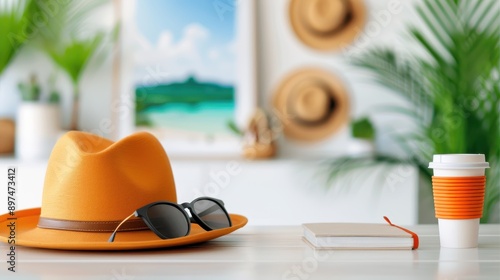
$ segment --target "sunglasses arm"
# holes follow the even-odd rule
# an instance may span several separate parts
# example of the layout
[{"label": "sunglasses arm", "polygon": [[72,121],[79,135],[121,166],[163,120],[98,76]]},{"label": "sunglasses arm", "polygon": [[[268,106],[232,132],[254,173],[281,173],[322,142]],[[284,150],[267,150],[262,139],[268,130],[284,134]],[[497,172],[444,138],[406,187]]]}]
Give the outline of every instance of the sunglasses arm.
[{"label": "sunglasses arm", "polygon": [[115,236],[118,230],[122,224],[128,220],[133,216],[137,214],[136,213],[134,210],[134,213],[133,213],[127,217],[122,221],[120,223],[115,229],[111,235],[108,240],[108,242],[113,242],[115,238]]}]

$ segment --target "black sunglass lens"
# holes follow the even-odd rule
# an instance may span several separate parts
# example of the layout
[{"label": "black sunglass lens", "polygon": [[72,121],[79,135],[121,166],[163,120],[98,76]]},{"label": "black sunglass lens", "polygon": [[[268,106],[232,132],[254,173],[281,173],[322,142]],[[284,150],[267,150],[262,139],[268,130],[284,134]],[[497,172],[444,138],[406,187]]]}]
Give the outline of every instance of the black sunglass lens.
[{"label": "black sunglass lens", "polygon": [[228,227],[232,226],[231,225],[229,218],[219,204],[215,203],[214,201],[202,199],[195,202],[193,205],[194,210],[199,217],[212,229],[218,229]]},{"label": "black sunglass lens", "polygon": [[166,204],[159,204],[152,206],[148,209],[147,214],[150,221],[157,231],[168,238],[173,238],[185,236],[189,233],[189,224],[184,213],[181,210],[174,206]]}]

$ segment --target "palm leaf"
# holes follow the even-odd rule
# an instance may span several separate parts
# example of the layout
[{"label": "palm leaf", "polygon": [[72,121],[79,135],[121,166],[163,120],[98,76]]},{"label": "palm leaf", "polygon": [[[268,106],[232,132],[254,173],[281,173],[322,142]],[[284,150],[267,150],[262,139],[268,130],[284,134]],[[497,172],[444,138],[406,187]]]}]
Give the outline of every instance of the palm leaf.
[{"label": "palm leaf", "polygon": [[[72,38],[83,33],[89,26],[88,22],[90,14],[97,8],[109,2],[109,0],[82,0],[80,1],[68,1],[53,3],[56,7],[56,11],[49,14],[48,19],[43,26],[40,26],[37,30],[37,38],[42,45],[47,46],[59,45],[60,44],[67,41],[68,38]],[[37,13],[46,14],[46,0],[33,0],[34,2],[32,13]]]},{"label": "palm leaf", "polygon": [[22,47],[28,38],[27,34],[27,30],[30,26],[28,20],[31,2],[29,1],[12,1],[0,0],[0,74],[5,70],[21,47]]},{"label": "palm leaf", "polygon": [[75,88],[77,86],[83,72],[89,60],[92,56],[97,51],[104,36],[104,33],[99,33],[91,38],[84,40],[73,39],[66,45],[62,48],[58,49],[54,48],[50,48],[48,51],[54,62],[60,67],[69,75]]},{"label": "palm leaf", "polygon": [[[97,32],[89,36],[83,34],[88,34],[89,22],[90,14],[97,8],[110,1],[108,0],[86,0],[82,1],[73,1],[58,3],[57,12],[51,13],[49,18],[45,24],[37,29],[36,37],[34,38],[43,51],[47,53],[57,65],[67,73],[71,80],[75,88],[76,88],[89,60],[98,50],[105,37],[105,32]],[[46,0],[33,0],[34,4],[32,8],[32,13],[46,13],[45,8]]]},{"label": "palm leaf", "polygon": [[[342,182],[343,187],[348,186],[362,186],[365,180],[370,180],[375,183],[378,188],[373,189],[375,196],[377,191],[384,187],[390,187],[392,178],[391,176],[394,172],[395,167],[403,165],[413,165],[414,161],[411,159],[403,159],[389,155],[378,154],[373,157],[367,157],[355,158],[347,156],[337,158],[323,162],[322,165],[318,173],[322,173],[326,170],[328,174],[326,182],[326,186],[330,187],[335,185],[335,184],[339,179],[343,179]],[[428,168],[422,169],[422,166],[417,166],[419,172],[428,172]],[[360,176],[360,170],[363,170],[363,176]]]}]

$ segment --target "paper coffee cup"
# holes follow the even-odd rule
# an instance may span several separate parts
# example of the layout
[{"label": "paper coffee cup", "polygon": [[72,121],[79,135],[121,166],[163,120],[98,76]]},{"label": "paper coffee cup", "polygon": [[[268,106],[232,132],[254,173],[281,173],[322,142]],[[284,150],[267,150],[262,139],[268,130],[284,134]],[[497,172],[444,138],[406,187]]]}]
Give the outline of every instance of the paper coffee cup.
[{"label": "paper coffee cup", "polygon": [[433,161],[429,163],[429,168],[433,169],[433,191],[436,210],[436,215],[438,218],[440,241],[441,246],[447,248],[477,248],[478,242],[479,220],[482,214],[484,198],[484,194],[485,178],[484,180],[485,169],[490,167],[483,154],[442,154],[433,156]]}]

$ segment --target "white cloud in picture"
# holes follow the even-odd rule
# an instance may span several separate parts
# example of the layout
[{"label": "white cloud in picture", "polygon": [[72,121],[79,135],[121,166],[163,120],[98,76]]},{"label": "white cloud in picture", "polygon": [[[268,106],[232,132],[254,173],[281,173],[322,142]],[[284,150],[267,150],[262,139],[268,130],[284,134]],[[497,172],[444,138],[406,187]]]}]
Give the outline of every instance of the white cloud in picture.
[{"label": "white cloud in picture", "polygon": [[[134,60],[135,68],[134,79],[137,85],[144,80],[153,80],[148,78],[151,74],[149,68],[160,68],[162,72],[168,73],[162,82],[182,81],[193,75],[200,81],[213,82],[230,85],[235,83],[235,62],[234,23],[227,19],[221,21],[210,2],[203,0],[188,0],[186,1],[146,1],[134,4],[137,14],[130,27],[127,36],[134,39]],[[165,12],[160,22],[155,21],[155,14],[147,14],[149,24],[141,24],[141,6],[154,5],[143,9],[142,17],[147,12],[151,12],[163,8]],[[178,9],[183,9],[190,12],[178,13],[168,7],[170,3]],[[204,9],[198,5],[208,2],[209,9]],[[197,18],[192,21],[185,18],[188,14]],[[195,5],[193,9],[185,9],[190,5]],[[184,3],[184,7],[179,7],[179,2]],[[201,9],[201,13],[194,11]]]}]

